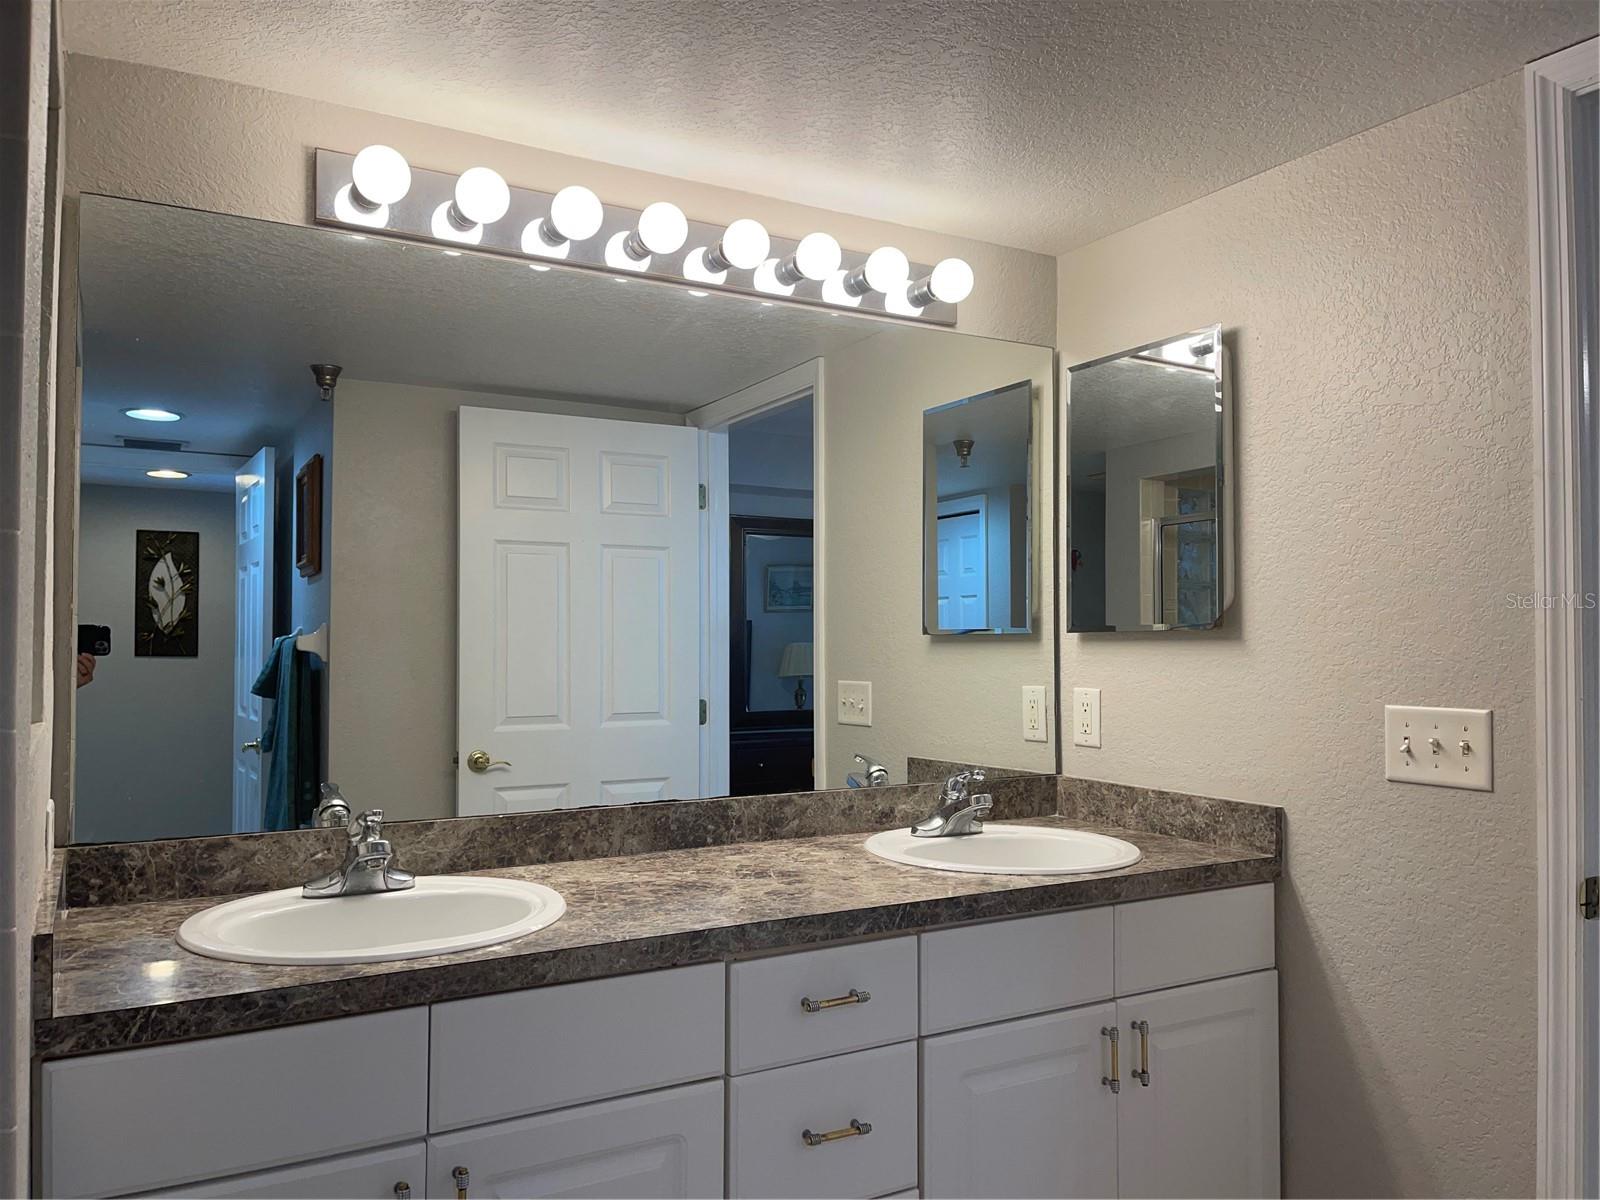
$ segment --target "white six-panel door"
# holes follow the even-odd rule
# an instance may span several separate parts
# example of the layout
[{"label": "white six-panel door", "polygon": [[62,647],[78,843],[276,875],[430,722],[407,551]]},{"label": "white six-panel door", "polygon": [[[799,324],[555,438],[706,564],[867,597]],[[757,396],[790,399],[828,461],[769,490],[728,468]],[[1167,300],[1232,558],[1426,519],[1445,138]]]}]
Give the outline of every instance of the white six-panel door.
[{"label": "white six-panel door", "polygon": [[[699,794],[699,454],[696,430],[687,427],[463,407],[459,433],[458,814],[469,815],[692,797]],[[482,749],[495,763],[480,774],[469,767],[469,755]]]},{"label": "white six-panel door", "polygon": [[986,518],[986,502],[983,495],[938,502],[936,561],[939,629],[944,630],[969,630],[988,628],[987,601],[988,594]]},{"label": "white six-panel door", "polygon": [[262,731],[263,701],[250,690],[264,664],[272,642],[273,608],[274,449],[266,446],[235,474],[235,597],[232,826],[234,832],[254,832],[263,828],[265,771],[258,747]]}]

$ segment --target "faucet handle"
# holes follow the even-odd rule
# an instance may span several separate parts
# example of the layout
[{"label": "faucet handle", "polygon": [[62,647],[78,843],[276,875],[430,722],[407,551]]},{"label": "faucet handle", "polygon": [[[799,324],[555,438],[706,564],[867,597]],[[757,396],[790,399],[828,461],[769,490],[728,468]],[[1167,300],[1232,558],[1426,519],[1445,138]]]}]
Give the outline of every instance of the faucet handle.
[{"label": "faucet handle", "polygon": [[352,843],[370,840],[374,841],[382,839],[382,823],[384,816],[384,810],[380,808],[371,808],[363,811],[353,816],[346,829]]}]

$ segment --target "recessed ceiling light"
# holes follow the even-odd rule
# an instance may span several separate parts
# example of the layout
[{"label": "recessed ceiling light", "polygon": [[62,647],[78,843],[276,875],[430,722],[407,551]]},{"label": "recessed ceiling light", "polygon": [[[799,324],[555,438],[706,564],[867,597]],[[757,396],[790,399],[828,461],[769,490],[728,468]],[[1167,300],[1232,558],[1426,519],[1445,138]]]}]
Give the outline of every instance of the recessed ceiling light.
[{"label": "recessed ceiling light", "polygon": [[136,407],[123,410],[124,415],[140,421],[168,423],[180,420],[182,415],[173,411],[157,407]]},{"label": "recessed ceiling light", "polygon": [[145,472],[148,477],[163,480],[181,480],[189,478],[189,472],[168,468],[151,469]]}]

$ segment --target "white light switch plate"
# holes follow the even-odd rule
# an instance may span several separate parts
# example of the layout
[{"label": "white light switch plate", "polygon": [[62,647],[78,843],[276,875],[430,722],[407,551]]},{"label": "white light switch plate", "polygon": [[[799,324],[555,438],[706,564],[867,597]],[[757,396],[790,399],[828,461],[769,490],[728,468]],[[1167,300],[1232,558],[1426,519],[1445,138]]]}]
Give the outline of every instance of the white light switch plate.
[{"label": "white light switch plate", "polygon": [[1389,780],[1435,786],[1493,791],[1492,710],[1396,706],[1385,706],[1385,777]]},{"label": "white light switch plate", "polygon": [[1073,688],[1073,741],[1075,745],[1097,748],[1101,747],[1100,688]]},{"label": "white light switch plate", "polygon": [[1049,742],[1049,715],[1048,688],[1041,686],[1024,686],[1022,690],[1023,694],[1023,736],[1025,741],[1038,742]]},{"label": "white light switch plate", "polygon": [[872,686],[870,682],[838,680],[837,685],[837,722],[843,725],[872,726]]}]

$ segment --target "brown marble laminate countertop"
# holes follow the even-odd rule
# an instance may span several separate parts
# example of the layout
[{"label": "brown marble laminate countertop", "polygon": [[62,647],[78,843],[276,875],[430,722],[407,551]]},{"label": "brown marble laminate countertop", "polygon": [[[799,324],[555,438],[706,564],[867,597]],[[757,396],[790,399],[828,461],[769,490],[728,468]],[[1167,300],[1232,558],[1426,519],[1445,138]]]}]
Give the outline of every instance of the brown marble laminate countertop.
[{"label": "brown marble laminate countertop", "polygon": [[522,938],[480,950],[388,963],[322,966],[233,964],[194,955],[176,945],[174,933],[185,918],[217,901],[191,899],[67,909],[55,921],[50,1013],[35,1022],[35,1054],[47,1058],[147,1045],[624,973],[711,961],[735,955],[1273,880],[1282,867],[1276,855],[1068,818],[1044,816],[1024,823],[1113,834],[1139,845],[1144,859],[1122,870],[1061,877],[960,874],[903,866],[867,854],[862,833],[714,846],[490,870],[478,874],[535,880],[561,891],[569,908],[557,924]]}]

